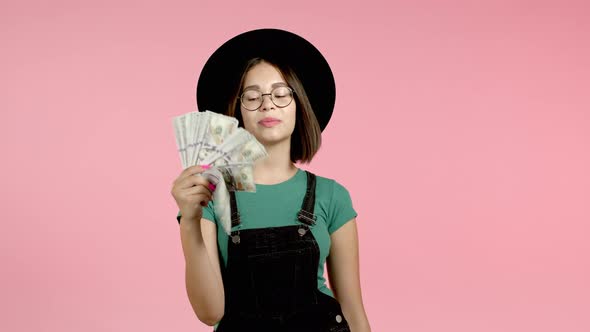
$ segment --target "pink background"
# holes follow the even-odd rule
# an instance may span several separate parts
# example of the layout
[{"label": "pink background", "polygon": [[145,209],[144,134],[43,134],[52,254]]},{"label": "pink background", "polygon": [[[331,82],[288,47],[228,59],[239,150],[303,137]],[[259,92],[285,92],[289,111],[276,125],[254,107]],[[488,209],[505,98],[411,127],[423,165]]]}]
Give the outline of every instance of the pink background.
[{"label": "pink background", "polygon": [[373,331],[482,331],[590,331],[590,96],[590,9],[586,1],[354,1],[350,3],[313,1],[218,2],[122,1],[33,1],[2,5],[0,20],[0,110],[2,200],[0,242],[0,331],[212,331],[197,319],[188,302],[184,282],[184,264],[171,186],[181,169],[170,118],[196,109],[195,88],[199,72],[210,54],[229,37],[253,28],[274,27],[294,31],[318,46],[331,65],[337,82],[336,109],[317,159],[306,168],[339,181],[349,189],[359,216],[363,300]]}]

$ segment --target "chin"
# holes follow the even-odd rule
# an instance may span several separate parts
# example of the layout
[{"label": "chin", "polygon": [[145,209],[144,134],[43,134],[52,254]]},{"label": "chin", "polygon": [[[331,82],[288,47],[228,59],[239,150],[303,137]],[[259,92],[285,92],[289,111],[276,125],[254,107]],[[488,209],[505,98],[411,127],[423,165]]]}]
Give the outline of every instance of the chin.
[{"label": "chin", "polygon": [[279,133],[275,134],[268,133],[262,134],[258,133],[258,135],[255,135],[256,139],[261,143],[264,145],[273,145],[282,142],[286,140],[290,140],[290,135],[278,134]]}]

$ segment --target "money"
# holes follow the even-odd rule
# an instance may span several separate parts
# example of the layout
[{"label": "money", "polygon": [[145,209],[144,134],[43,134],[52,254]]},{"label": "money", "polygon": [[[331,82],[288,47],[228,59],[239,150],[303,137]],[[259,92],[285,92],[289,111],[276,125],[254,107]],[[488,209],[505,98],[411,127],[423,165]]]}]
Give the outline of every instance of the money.
[{"label": "money", "polygon": [[188,164],[186,156],[186,149],[187,145],[188,145],[186,141],[187,137],[185,126],[185,119],[187,115],[184,115],[173,118],[173,125],[175,133],[176,142],[180,156],[183,167]]},{"label": "money", "polygon": [[253,165],[250,163],[243,163],[241,164],[234,164],[222,165],[217,167],[223,176],[225,182],[229,191],[238,191],[255,192],[256,190],[253,177]]},{"label": "money", "polygon": [[229,190],[242,191],[255,191],[255,185],[253,179],[253,168],[244,164],[253,164],[256,160],[266,157],[267,153],[263,145],[251,134],[243,128],[238,128],[238,119],[209,111],[203,112],[191,112],[174,118],[173,122],[177,145],[184,169],[193,165],[201,165],[208,164],[218,167],[225,166],[224,175]]},{"label": "money", "polygon": [[255,139],[250,139],[242,146],[238,149],[236,149],[229,154],[229,160],[239,163],[246,162],[254,162],[254,161],[267,156],[267,153],[263,145]]},{"label": "money", "polygon": [[199,131],[197,140],[200,147],[196,161],[196,164],[211,164],[211,161],[217,158],[220,153],[219,147],[224,143],[226,139],[232,136],[233,132],[237,129],[238,125],[237,119],[212,112],[206,110],[202,118],[197,118],[193,121],[198,121],[198,129]]},{"label": "money", "polygon": [[264,147],[254,136],[244,129],[238,127],[238,119],[206,110],[205,112],[191,112],[172,118],[177,147],[184,170],[190,166],[208,164],[214,167],[198,175],[206,177],[211,182],[217,185],[213,195],[214,204],[216,213],[228,235],[231,228],[229,201],[229,191],[238,191],[255,192],[256,188],[253,177],[253,166],[255,161],[268,155]]},{"label": "money", "polygon": [[210,115],[209,124],[209,132],[211,140],[214,144],[218,146],[223,144],[225,139],[229,137],[232,137],[232,133],[238,128],[238,119],[213,112],[207,111],[205,113]]}]

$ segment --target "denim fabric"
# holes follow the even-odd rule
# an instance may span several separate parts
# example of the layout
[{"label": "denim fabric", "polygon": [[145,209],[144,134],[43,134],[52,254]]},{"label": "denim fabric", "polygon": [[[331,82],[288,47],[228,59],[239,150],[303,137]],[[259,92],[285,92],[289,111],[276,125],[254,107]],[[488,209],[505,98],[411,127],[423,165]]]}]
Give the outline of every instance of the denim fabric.
[{"label": "denim fabric", "polygon": [[[350,328],[342,312],[339,301],[317,289],[317,275],[319,260],[319,247],[309,227],[314,224],[313,209],[313,202],[315,198],[315,174],[308,172],[307,190],[299,216],[300,224],[296,225],[231,231],[228,241],[228,265],[222,271],[225,293],[225,313],[215,332],[236,332],[240,331],[273,332],[350,332]],[[234,224],[240,223],[236,204],[231,204],[235,218]],[[235,196],[230,194],[230,199],[235,200]]]}]

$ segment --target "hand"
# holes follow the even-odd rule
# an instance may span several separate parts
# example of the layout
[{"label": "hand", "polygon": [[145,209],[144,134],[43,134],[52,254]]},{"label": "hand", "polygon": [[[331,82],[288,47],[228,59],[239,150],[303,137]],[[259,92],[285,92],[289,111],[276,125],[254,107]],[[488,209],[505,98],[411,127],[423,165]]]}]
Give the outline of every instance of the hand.
[{"label": "hand", "polygon": [[212,197],[212,193],[215,189],[215,185],[209,182],[201,173],[210,167],[206,165],[198,165],[189,167],[182,171],[180,175],[174,181],[171,193],[175,200],[182,216],[183,220],[192,220],[192,222],[200,222],[202,215],[202,207],[207,206]]}]

